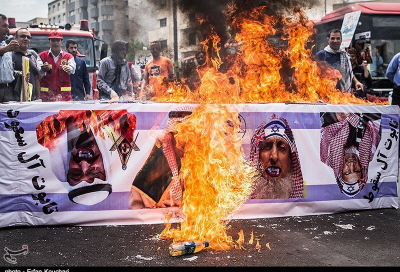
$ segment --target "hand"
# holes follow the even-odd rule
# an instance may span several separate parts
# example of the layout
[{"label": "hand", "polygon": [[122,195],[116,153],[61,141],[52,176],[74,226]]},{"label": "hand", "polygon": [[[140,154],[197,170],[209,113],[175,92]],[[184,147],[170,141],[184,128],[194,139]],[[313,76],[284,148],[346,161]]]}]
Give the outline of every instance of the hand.
[{"label": "hand", "polygon": [[12,52],[18,49],[19,47],[19,43],[15,40],[11,40],[9,44],[6,47],[7,52]]},{"label": "hand", "polygon": [[61,67],[63,70],[64,71],[68,73],[69,75],[72,71],[72,68],[68,65],[61,65]]},{"label": "hand", "polygon": [[47,72],[52,69],[52,65],[50,64],[47,63],[49,62],[45,62],[41,67],[41,69],[42,71]]},{"label": "hand", "polygon": [[356,90],[362,90],[364,86],[363,85],[362,83],[358,82],[355,84]]},{"label": "hand", "polygon": [[29,83],[30,77],[30,73],[28,72],[25,77],[26,84],[27,83]]},{"label": "hand", "polygon": [[367,68],[368,62],[365,60],[363,60],[362,65],[364,69]]},{"label": "hand", "polygon": [[145,92],[143,90],[139,90],[138,99],[139,100],[146,100]]},{"label": "hand", "polygon": [[85,100],[92,100],[91,95],[89,94],[85,94]]},{"label": "hand", "polygon": [[119,97],[117,93],[113,90],[111,90],[110,95],[110,102],[109,100],[110,104],[112,102],[118,101],[119,99]]}]

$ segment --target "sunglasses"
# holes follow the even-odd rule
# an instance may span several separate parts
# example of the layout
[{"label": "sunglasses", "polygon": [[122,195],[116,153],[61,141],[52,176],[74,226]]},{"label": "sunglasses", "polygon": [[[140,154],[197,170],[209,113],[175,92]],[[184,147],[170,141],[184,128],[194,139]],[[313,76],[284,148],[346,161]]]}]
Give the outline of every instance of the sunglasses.
[{"label": "sunglasses", "polygon": [[50,38],[49,40],[52,42],[58,42],[62,41],[62,39],[56,38]]},{"label": "sunglasses", "polygon": [[26,35],[22,34],[24,35],[19,35],[19,37],[25,39],[26,38],[30,40],[31,38],[32,40],[32,37],[28,35]]}]

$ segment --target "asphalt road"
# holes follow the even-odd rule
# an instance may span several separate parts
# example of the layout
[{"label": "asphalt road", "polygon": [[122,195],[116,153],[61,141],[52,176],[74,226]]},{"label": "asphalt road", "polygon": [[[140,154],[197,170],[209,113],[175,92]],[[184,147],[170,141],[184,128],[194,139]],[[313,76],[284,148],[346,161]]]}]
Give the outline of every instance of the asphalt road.
[{"label": "asphalt road", "polygon": [[[245,237],[244,249],[233,249],[225,251],[207,250],[192,254],[175,257],[169,255],[168,247],[171,241],[159,239],[159,235],[164,228],[164,224],[109,226],[53,226],[6,228],[0,229],[0,240],[4,249],[0,264],[4,271],[45,272],[47,268],[56,271],[81,271],[82,267],[87,271],[103,267],[112,268],[112,271],[127,270],[132,271],[132,267],[267,267],[386,267],[400,266],[400,209],[376,209],[334,214],[293,217],[287,217],[241,220],[231,220],[227,233],[237,240],[239,231],[243,230]],[[10,256],[6,257],[6,249],[20,253],[13,256],[16,264],[10,263]],[[256,242],[248,244],[252,230],[255,238],[259,239],[260,249],[256,249]],[[28,250],[23,252],[23,245],[27,245]]]}]

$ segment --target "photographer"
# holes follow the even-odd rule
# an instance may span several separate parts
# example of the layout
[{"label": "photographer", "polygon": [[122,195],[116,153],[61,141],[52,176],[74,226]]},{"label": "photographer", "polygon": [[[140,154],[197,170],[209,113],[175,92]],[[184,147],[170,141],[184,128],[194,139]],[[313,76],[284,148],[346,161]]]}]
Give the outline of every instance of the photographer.
[{"label": "photographer", "polygon": [[360,98],[366,99],[366,94],[372,86],[372,80],[371,75],[368,69],[368,65],[367,60],[363,60],[362,64],[360,66],[357,62],[357,50],[352,48],[348,50],[348,53],[350,57],[352,68],[352,72],[359,82],[363,84],[363,88],[361,89],[357,89],[353,81],[352,88],[353,90],[354,88],[354,95]]}]

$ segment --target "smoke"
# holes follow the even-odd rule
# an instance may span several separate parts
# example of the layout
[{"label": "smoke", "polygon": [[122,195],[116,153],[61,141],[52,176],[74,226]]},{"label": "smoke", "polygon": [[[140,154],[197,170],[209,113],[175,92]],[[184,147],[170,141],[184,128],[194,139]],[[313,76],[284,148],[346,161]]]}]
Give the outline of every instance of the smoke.
[{"label": "smoke", "polygon": [[[251,12],[254,8],[262,6],[267,14],[274,15],[290,16],[295,11],[309,9],[319,4],[319,0],[238,0],[201,0],[176,0],[178,6],[182,12],[188,14],[195,13],[198,18],[206,19],[206,24],[199,25],[197,30],[201,35],[200,40],[202,40],[209,35],[211,26],[219,37],[222,45],[229,41],[235,34],[235,29],[231,27],[231,19],[240,14],[246,14],[246,12]],[[221,52],[222,57],[227,53]],[[228,15],[227,11],[232,8]]]},{"label": "smoke", "polygon": [[[199,17],[207,20],[208,24],[213,27],[216,33],[221,39],[221,43],[225,43],[227,41],[228,37],[226,22],[225,17],[225,12],[229,3],[231,3],[231,0],[201,0],[203,1],[195,0],[177,0],[178,7],[180,8],[182,12],[187,14],[194,13]],[[203,36],[208,34],[208,30],[203,28],[204,29],[199,29]]]},{"label": "smoke", "polygon": [[111,34],[114,36],[114,40],[124,40],[128,42],[131,38],[141,41],[144,45],[148,45],[148,31],[152,30],[157,25],[156,6],[157,0],[128,0],[128,5],[126,5],[125,1],[117,0],[112,0],[111,5],[113,6],[114,28]]}]

